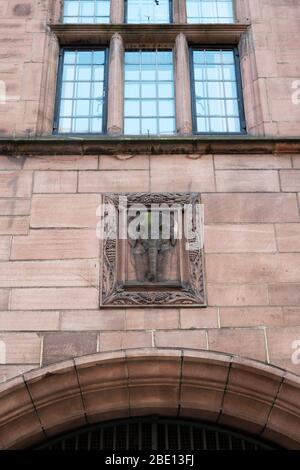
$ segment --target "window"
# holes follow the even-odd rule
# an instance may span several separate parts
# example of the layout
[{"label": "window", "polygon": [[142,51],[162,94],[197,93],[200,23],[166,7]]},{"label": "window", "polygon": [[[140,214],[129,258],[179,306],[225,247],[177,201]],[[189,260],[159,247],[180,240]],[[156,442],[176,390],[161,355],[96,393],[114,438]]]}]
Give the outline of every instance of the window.
[{"label": "window", "polygon": [[126,0],[126,22],[138,24],[143,23],[158,23],[158,24],[171,22],[171,0]]},{"label": "window", "polygon": [[194,110],[194,128],[197,133],[239,133],[245,130],[245,123],[243,113],[239,70],[237,60],[237,54],[235,49],[192,49],[193,90],[194,94],[193,106]]},{"label": "window", "polygon": [[125,77],[124,132],[128,135],[166,135],[175,133],[175,108],[174,85],[173,62],[173,55],[172,51],[155,50],[151,51],[140,50],[140,51],[125,52]]},{"label": "window", "polygon": [[110,23],[110,0],[64,0],[64,6],[63,23]]},{"label": "window", "polygon": [[234,21],[233,0],[186,0],[187,14],[187,23],[233,23]]},{"label": "window", "polygon": [[60,133],[103,133],[105,128],[105,115],[106,101],[105,97],[106,81],[106,50],[93,50],[79,49],[77,50],[63,50],[60,64],[60,68],[55,122],[54,131]]}]

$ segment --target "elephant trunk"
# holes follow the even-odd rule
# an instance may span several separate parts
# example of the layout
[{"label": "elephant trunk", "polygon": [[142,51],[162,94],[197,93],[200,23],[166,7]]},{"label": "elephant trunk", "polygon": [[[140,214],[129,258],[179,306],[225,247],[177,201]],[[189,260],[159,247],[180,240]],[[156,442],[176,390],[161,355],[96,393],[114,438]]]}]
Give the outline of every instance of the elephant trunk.
[{"label": "elephant trunk", "polygon": [[158,249],[157,240],[149,240],[149,246],[148,250],[149,258],[149,268],[148,277],[149,281],[154,282],[157,280],[157,261]]}]

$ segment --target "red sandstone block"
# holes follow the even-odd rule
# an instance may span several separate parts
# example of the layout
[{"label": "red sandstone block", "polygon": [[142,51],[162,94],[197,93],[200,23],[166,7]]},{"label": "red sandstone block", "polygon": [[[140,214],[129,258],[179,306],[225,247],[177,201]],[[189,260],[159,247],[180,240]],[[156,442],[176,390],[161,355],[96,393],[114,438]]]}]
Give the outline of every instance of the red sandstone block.
[{"label": "red sandstone block", "polygon": [[216,171],[216,183],[218,192],[275,192],[280,190],[279,185],[279,180],[277,171],[265,170],[233,170],[235,171],[228,170],[223,171]]},{"label": "red sandstone block", "polygon": [[[267,306],[263,307],[225,307],[220,309],[220,321],[221,327],[240,327],[263,326],[282,326],[286,324],[286,318],[282,311],[282,308],[278,307],[270,307]],[[300,323],[300,317],[299,319],[299,325]]]},{"label": "red sandstone block", "polygon": [[296,194],[279,194],[275,193],[273,194],[207,194],[202,196],[202,202],[205,208],[205,223],[250,223],[299,222],[299,215],[296,198]]},{"label": "red sandstone block", "polygon": [[11,237],[5,236],[4,237],[0,237],[0,260],[4,260],[4,261],[9,259],[10,253],[11,241]]},{"label": "red sandstone block", "polygon": [[32,189],[32,172],[22,171],[2,171],[0,174],[0,197],[30,197]]},{"label": "red sandstone block", "polygon": [[129,331],[125,332],[119,331],[121,332],[110,332],[100,333],[100,352],[104,351],[121,350],[131,348],[152,347],[152,333],[144,331]]},{"label": "red sandstone block", "polygon": [[66,195],[34,195],[32,201],[31,227],[50,227],[57,228],[61,227],[70,228],[81,228],[88,227],[95,228],[100,219],[99,217],[96,217],[96,211],[101,202],[101,195],[90,195],[76,194],[72,195],[68,194]]},{"label": "red sandstone block", "polygon": [[82,331],[89,330],[97,330],[102,331],[109,330],[113,331],[116,330],[125,330],[125,310],[98,310],[92,311],[87,310],[85,311],[79,310],[77,311],[69,311],[61,313],[61,324],[60,328],[63,330],[75,331],[76,330]]},{"label": "red sandstone block", "polygon": [[97,286],[99,283],[99,268],[98,261],[90,260],[69,260],[65,261],[58,260],[54,261],[50,261],[0,262],[0,287],[76,287]]},{"label": "red sandstone block", "polygon": [[246,155],[215,155],[214,158],[215,166],[216,170],[239,170],[256,169],[267,170],[287,168],[291,168],[291,157],[288,155],[281,156],[273,155],[263,155],[259,154],[255,155],[248,154]]},{"label": "red sandstone block", "polygon": [[282,191],[292,192],[293,191],[300,191],[300,170],[284,170],[280,171],[280,176]]},{"label": "red sandstone block", "polygon": [[8,216],[11,215],[18,216],[29,215],[30,213],[30,199],[20,199],[10,198],[8,199],[1,199],[0,202],[0,215]]},{"label": "red sandstone block", "polygon": [[42,68],[43,70],[42,64],[38,63],[33,63],[27,62],[29,63],[24,63],[23,83],[22,92],[22,99],[27,100],[38,100],[39,98],[41,88]]},{"label": "red sandstone block", "polygon": [[16,170],[21,169],[23,158],[21,157],[10,156],[0,155],[0,170]]},{"label": "red sandstone block", "polygon": [[125,155],[121,156],[100,155],[99,160],[99,166],[100,170],[117,170],[121,171],[136,170],[149,170],[149,155]]},{"label": "red sandstone block", "polygon": [[268,290],[266,285],[260,284],[208,284],[207,286],[208,304],[212,306],[255,306],[268,305]]},{"label": "red sandstone block", "polygon": [[300,157],[299,155],[297,156],[293,156],[292,161],[293,159],[293,167],[295,168],[299,168],[300,170]]},{"label": "red sandstone block", "polygon": [[296,253],[292,254],[206,254],[206,269],[208,282],[220,283],[225,282],[256,283],[254,282],[289,282],[291,283],[300,281],[300,254]]},{"label": "red sandstone block", "polygon": [[7,310],[9,305],[9,301],[10,293],[9,289],[0,289],[0,310]]},{"label": "red sandstone block", "polygon": [[218,253],[261,252],[272,252],[276,251],[276,245],[273,226],[264,224],[250,225],[205,225],[205,234],[204,245],[206,253]]},{"label": "red sandstone block", "polygon": [[0,331],[49,331],[56,330],[60,329],[60,316],[59,312],[55,311],[37,311],[39,312],[21,311],[15,312],[9,311],[0,312]]},{"label": "red sandstone block", "polygon": [[151,191],[165,192],[169,188],[176,188],[177,191],[191,191],[208,192],[215,191],[215,187],[213,163],[211,155],[206,155],[196,159],[189,158],[181,155],[165,155],[161,156],[152,156],[150,160]]},{"label": "red sandstone block", "polygon": [[296,284],[289,284],[284,283],[278,284],[268,286],[269,291],[270,305],[277,305],[281,306],[286,305],[293,306],[300,305],[300,283]]},{"label": "red sandstone block", "polygon": [[125,172],[119,171],[91,171],[87,172],[81,171],[79,173],[79,183],[78,192],[88,193],[119,192],[132,192],[136,191],[138,192],[149,191],[149,175],[148,171],[132,171],[130,170]]},{"label": "red sandstone block", "polygon": [[4,342],[6,347],[6,364],[40,364],[41,342],[41,338],[38,334],[32,333],[2,333],[0,336],[0,340]]},{"label": "red sandstone block", "polygon": [[280,224],[276,225],[276,234],[277,238],[278,248],[280,252],[300,252],[300,223],[298,224]]},{"label": "red sandstone block", "polygon": [[29,218],[27,217],[0,217],[0,235],[25,235],[28,233],[29,227]]},{"label": "red sandstone block", "polygon": [[179,310],[175,309],[128,309],[126,313],[126,330],[161,329],[174,329],[179,327]]},{"label": "red sandstone block", "polygon": [[288,326],[300,326],[300,307],[283,307],[283,313],[285,321],[285,325]]},{"label": "red sandstone block", "polygon": [[77,172],[73,171],[36,171],[34,178],[34,193],[76,193],[77,189]]},{"label": "red sandstone block", "polygon": [[91,309],[96,309],[99,304],[99,291],[95,288],[92,287],[88,288],[37,288],[17,289],[13,289],[11,295],[11,310],[40,310]]},{"label": "red sandstone block", "polygon": [[207,341],[206,332],[202,330],[186,331],[188,330],[178,330],[174,331],[159,331],[155,332],[155,347],[170,347],[196,349],[207,349]]},{"label": "red sandstone block", "polygon": [[264,334],[263,330],[255,329],[221,329],[217,330],[209,330],[208,333],[209,350],[230,353],[240,356],[265,361],[266,359],[266,351]]},{"label": "red sandstone block", "polygon": [[3,383],[13,378],[29,371],[39,366],[35,365],[17,365],[19,366],[11,365],[0,365],[0,383]]},{"label": "red sandstone block", "polygon": [[74,332],[56,332],[54,333],[46,333],[43,337],[43,357],[42,361],[43,365],[47,365],[76,357],[94,353],[97,351],[97,332],[80,333]]},{"label": "red sandstone block", "polygon": [[197,308],[189,309],[180,309],[180,325],[182,329],[186,329],[209,328],[218,328],[218,317],[216,308],[207,307],[202,309],[203,308],[195,309]]},{"label": "red sandstone block", "polygon": [[90,170],[98,168],[98,156],[86,156],[80,155],[74,156],[70,155],[56,156],[50,155],[52,156],[30,156],[24,157],[24,169],[39,170]]},{"label": "red sandstone block", "polygon": [[267,337],[269,354],[271,363],[280,367],[293,371],[298,374],[300,373],[300,365],[295,363],[295,358],[299,360],[299,354],[297,354],[297,348],[299,351],[300,337],[300,327],[296,327],[276,328],[267,328]]},{"label": "red sandstone block", "polygon": [[95,230],[82,229],[57,229],[50,230],[46,229],[39,230],[31,230],[29,235],[25,237],[14,237],[12,242],[11,259],[17,260],[52,259],[66,259],[95,258],[99,256],[99,246],[100,242],[97,238]]}]

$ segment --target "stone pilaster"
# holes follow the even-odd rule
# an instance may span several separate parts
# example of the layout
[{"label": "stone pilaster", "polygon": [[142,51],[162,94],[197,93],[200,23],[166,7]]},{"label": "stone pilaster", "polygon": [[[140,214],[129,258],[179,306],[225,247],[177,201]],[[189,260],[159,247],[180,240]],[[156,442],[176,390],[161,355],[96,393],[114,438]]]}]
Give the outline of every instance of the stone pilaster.
[{"label": "stone pilaster", "polygon": [[124,93],[123,88],[123,79],[124,73],[123,69],[124,55],[124,49],[123,40],[120,34],[116,33],[112,37],[110,42],[109,57],[109,76],[108,99],[107,133],[114,136],[121,135],[123,131],[123,97]]},{"label": "stone pilaster", "polygon": [[173,19],[174,23],[184,24],[187,23],[187,17],[186,6],[186,2],[182,0],[173,0]]},{"label": "stone pilaster", "polygon": [[120,24],[124,22],[124,0],[111,0],[111,4],[110,17],[111,23],[116,24]]},{"label": "stone pilaster", "polygon": [[175,77],[176,99],[177,128],[179,135],[185,135],[192,134],[192,122],[191,97],[189,55],[188,46],[185,35],[181,33],[176,37],[175,50],[175,68],[176,72]]}]

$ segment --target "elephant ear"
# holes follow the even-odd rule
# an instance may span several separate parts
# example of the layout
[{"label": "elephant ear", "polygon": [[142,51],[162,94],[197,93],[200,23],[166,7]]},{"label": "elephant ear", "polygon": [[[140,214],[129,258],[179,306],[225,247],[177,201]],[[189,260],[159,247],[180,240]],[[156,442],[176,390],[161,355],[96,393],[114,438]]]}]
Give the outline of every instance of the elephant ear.
[{"label": "elephant ear", "polygon": [[137,246],[138,240],[139,239],[133,239],[129,237],[128,238],[128,242],[131,248],[135,248]]}]

